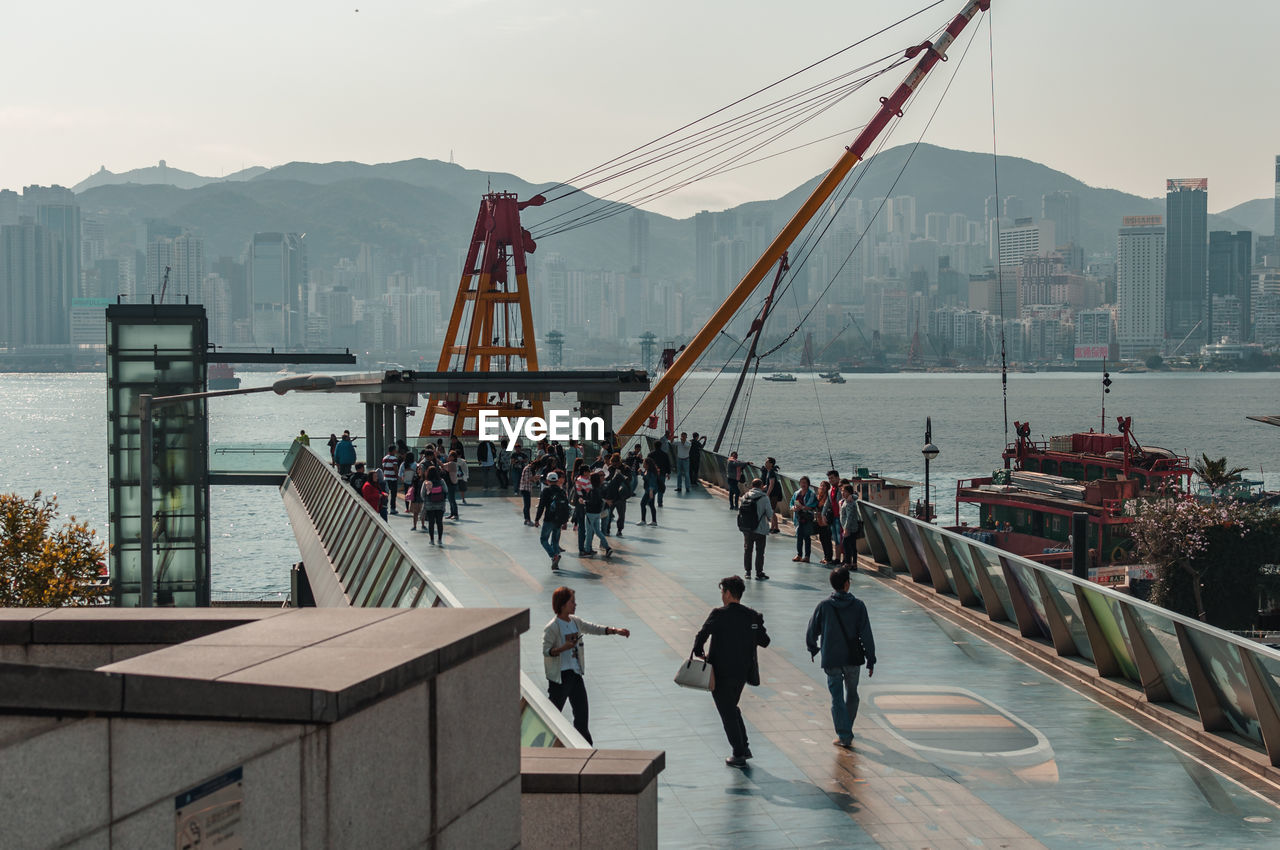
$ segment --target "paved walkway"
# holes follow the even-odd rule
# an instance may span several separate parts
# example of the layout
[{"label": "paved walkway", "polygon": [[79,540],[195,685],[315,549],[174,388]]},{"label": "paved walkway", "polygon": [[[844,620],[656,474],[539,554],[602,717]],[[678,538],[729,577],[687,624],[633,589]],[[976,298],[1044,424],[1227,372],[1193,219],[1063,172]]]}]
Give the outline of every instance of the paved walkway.
[{"label": "paved walkway", "polygon": [[[883,847],[907,848],[1280,847],[1280,809],[1085,697],[926,610],[893,589],[894,580],[859,572],[852,589],[869,606],[880,662],[873,680],[864,679],[853,753],[835,749],[824,675],[805,650],[803,633],[813,606],[830,592],[825,567],[791,563],[795,543],[785,532],[770,539],[766,568],[773,580],[749,584],[743,602],[763,612],[774,644],[761,652],[762,687],[747,689],[742,705],[755,758],[744,771],[723,765],[729,749],[709,695],[675,687],[671,679],[710,608],[719,604],[718,579],[741,571],[741,539],[725,500],[701,491],[681,497],[669,491],[658,528],[628,526],[611,562],[565,555],[562,572],[552,573],[534,528],[522,526],[517,499],[474,498],[459,522],[446,522],[446,546],[429,547],[426,534],[410,534],[407,517],[392,517],[392,525],[429,570],[468,606],[529,605],[534,626],[523,638],[522,667],[536,681],[542,680],[541,626],[551,618],[550,591],[564,583],[577,590],[579,616],[598,623],[631,628],[632,638],[593,637],[587,674],[592,732],[597,747],[666,749],[667,765],[660,787],[660,845],[673,848]],[[571,528],[561,543],[576,552]]]}]

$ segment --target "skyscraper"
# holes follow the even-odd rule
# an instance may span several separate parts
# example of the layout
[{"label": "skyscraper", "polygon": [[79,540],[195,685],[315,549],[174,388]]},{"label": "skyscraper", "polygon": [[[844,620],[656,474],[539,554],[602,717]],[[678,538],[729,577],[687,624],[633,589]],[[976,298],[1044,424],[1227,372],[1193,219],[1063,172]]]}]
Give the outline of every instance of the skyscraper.
[{"label": "skyscraper", "polygon": [[639,209],[632,211],[629,224],[630,238],[630,245],[631,273],[639,275],[647,275],[649,271],[650,242],[649,233],[649,221],[648,214]]},{"label": "skyscraper", "polygon": [[1275,192],[1274,209],[1273,232],[1273,239],[1280,246],[1280,154],[1275,159]]},{"label": "skyscraper", "polygon": [[1118,337],[1121,358],[1132,359],[1159,350],[1164,337],[1166,236],[1161,216],[1125,216],[1118,237],[1117,265]]},{"label": "skyscraper", "polygon": [[1054,222],[1056,243],[1055,247],[1079,243],[1079,204],[1077,196],[1068,191],[1057,191],[1042,196],[1042,218]]},{"label": "skyscraper", "polygon": [[1216,231],[1210,233],[1208,247],[1207,320],[1210,342],[1217,342],[1224,337],[1230,342],[1241,343],[1250,341],[1251,315],[1251,294],[1250,277],[1252,258],[1252,233],[1248,231],[1236,232]]},{"label": "skyscraper", "polygon": [[1189,339],[1191,344],[1198,345],[1207,339],[1210,331],[1205,322],[1207,259],[1207,178],[1168,179],[1166,196],[1165,333],[1172,347],[1179,347],[1184,339]]},{"label": "skyscraper", "polygon": [[70,329],[69,301],[65,314],[59,312],[57,303],[58,255],[57,237],[30,217],[25,217],[17,224],[0,226],[0,346],[13,347],[61,342],[59,329],[69,337]]},{"label": "skyscraper", "polygon": [[246,266],[248,286],[252,308],[252,322],[254,342],[259,345],[290,347],[302,344],[304,329],[304,286],[308,276],[304,235],[293,233],[255,233],[248,245]]}]

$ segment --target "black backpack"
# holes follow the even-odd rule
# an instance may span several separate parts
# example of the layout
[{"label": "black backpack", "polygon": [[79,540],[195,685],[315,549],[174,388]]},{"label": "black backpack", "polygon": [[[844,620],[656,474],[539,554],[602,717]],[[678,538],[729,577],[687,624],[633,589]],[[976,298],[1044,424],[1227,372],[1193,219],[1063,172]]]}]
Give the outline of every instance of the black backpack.
[{"label": "black backpack", "polygon": [[556,487],[549,501],[546,513],[547,519],[554,524],[563,524],[568,521],[570,514],[569,502],[562,488]]},{"label": "black backpack", "polygon": [[761,495],[758,494],[741,499],[737,514],[737,525],[739,530],[745,533],[752,533],[756,531],[760,519],[757,507]]}]

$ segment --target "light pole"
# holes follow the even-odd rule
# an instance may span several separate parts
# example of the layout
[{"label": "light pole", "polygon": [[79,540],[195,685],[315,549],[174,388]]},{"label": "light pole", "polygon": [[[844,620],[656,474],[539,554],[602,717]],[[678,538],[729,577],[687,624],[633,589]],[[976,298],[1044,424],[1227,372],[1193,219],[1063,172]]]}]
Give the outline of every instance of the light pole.
[{"label": "light pole", "polygon": [[930,462],[940,454],[940,450],[932,443],[931,424],[931,417],[926,417],[925,446],[921,449],[925,462],[925,493],[923,514],[926,522],[932,523],[933,515],[930,498]]},{"label": "light pole", "polygon": [[336,385],[334,377],[319,375],[306,375],[279,380],[269,386],[193,393],[155,397],[149,394],[139,394],[138,399],[140,422],[140,607],[152,607],[154,593],[153,558],[153,497],[153,435],[152,414],[153,408],[208,398],[258,393],[271,391],[281,395],[293,390],[303,391],[329,389]]}]

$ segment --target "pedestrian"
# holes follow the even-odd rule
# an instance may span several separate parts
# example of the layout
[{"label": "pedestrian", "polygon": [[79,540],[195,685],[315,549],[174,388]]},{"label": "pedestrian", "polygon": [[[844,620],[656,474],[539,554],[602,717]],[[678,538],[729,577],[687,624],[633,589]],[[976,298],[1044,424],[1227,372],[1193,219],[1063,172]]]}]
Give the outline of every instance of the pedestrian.
[{"label": "pedestrian", "polygon": [[544,629],[542,653],[544,660],[544,670],[548,683],[548,697],[558,710],[562,710],[567,700],[573,709],[573,725],[589,744],[594,744],[589,729],[589,704],[584,680],[585,670],[585,648],[581,635],[618,635],[629,639],[630,631],[624,628],[594,624],[576,616],[576,594],[571,588],[561,586],[552,593],[552,606],[555,616]]},{"label": "pedestrian", "polygon": [[421,528],[430,534],[430,543],[443,545],[443,522],[447,492],[447,483],[445,474],[437,466],[428,466],[420,488],[421,516]]},{"label": "pedestrian", "polygon": [[411,531],[417,531],[421,512],[421,487],[424,480],[421,466],[412,465],[412,460],[406,460],[403,469],[411,471],[409,481],[402,480],[406,509],[410,512],[412,521]]},{"label": "pedestrian", "polygon": [[466,499],[466,495],[469,485],[469,466],[465,456],[460,453],[457,459],[456,473],[457,477],[456,488],[458,496],[462,505],[468,505]]},{"label": "pedestrian", "polygon": [[[770,639],[760,613],[740,603],[746,586],[742,580],[736,576],[727,576],[720,581],[722,607],[713,609],[696,636],[693,651],[695,657],[704,658],[712,665],[714,676],[712,696],[733,753],[724,761],[730,766],[743,767],[752,756],[745,727],[738,704],[745,685],[759,686],[760,680],[757,647],[769,647]],[[711,641],[710,650],[704,653],[704,644],[709,637]]]},{"label": "pedestrian", "polygon": [[773,512],[769,499],[763,489],[763,481],[758,478],[752,480],[752,488],[741,500],[737,516],[738,526],[744,537],[744,577],[749,580],[751,576],[752,553],[755,552],[755,571],[757,580],[768,580],[769,576],[763,572],[764,553]]},{"label": "pedestrian", "polygon": [[534,524],[531,517],[531,502],[534,483],[534,475],[536,468],[534,464],[525,463],[521,468],[518,489],[522,499],[523,507],[523,518],[525,526],[530,526]]},{"label": "pedestrian", "polygon": [[303,428],[297,437],[294,438],[294,442],[297,442],[301,444],[305,447],[309,447],[310,443],[310,437]]},{"label": "pedestrian", "polygon": [[331,460],[331,466],[336,466],[336,461],[335,454],[336,448],[339,442],[339,439],[335,433],[331,433],[330,437],[327,443],[330,452]]},{"label": "pedestrian", "polygon": [[336,443],[333,455],[334,461],[338,467],[339,475],[345,479],[349,476],[357,458],[355,447],[348,431],[344,431],[341,439]]},{"label": "pedestrian", "polygon": [[499,488],[504,491],[510,488],[511,484],[511,452],[504,446],[498,447],[495,462],[495,471],[498,481]]},{"label": "pedestrian", "polygon": [[840,526],[840,504],[843,494],[842,483],[838,471],[830,468],[827,472],[827,480],[830,486],[828,497],[830,503],[833,520],[831,528],[831,533],[834,556],[831,563],[839,563],[843,560],[842,539],[842,532]]},{"label": "pedestrian", "polygon": [[607,519],[605,523],[606,534],[611,533],[612,523],[616,515],[617,524],[616,536],[622,538],[625,524],[627,502],[634,493],[634,481],[629,468],[622,461],[620,454],[614,453],[610,459],[604,493],[607,509]]},{"label": "pedestrian", "polygon": [[398,492],[400,459],[395,446],[389,446],[381,461],[382,473],[382,478],[388,494],[389,514],[398,514],[396,503]]},{"label": "pedestrian", "polygon": [[560,486],[560,475],[556,472],[551,472],[546,477],[546,481],[542,489],[533,525],[537,527],[541,524],[540,543],[551,559],[551,570],[557,570],[561,557],[560,536],[564,524],[568,519],[570,510],[567,496]]},{"label": "pedestrian", "polygon": [[690,489],[689,478],[691,449],[687,432],[681,432],[680,441],[676,445],[677,493]]},{"label": "pedestrian", "polygon": [[762,469],[761,479],[763,483],[763,490],[767,495],[773,512],[769,532],[775,534],[780,532],[777,516],[784,495],[779,476],[777,462],[773,457],[768,457]]},{"label": "pedestrian", "polygon": [[638,476],[642,475],[644,455],[640,442],[638,440],[632,447],[626,458],[625,462],[634,476]]},{"label": "pedestrian", "polygon": [[821,665],[826,675],[831,699],[831,712],[836,735],[833,745],[845,748],[851,747],[853,736],[852,727],[857,715],[859,700],[857,690],[861,666],[866,663],[868,678],[872,677],[876,659],[874,641],[865,604],[850,592],[850,570],[843,565],[831,570],[830,580],[834,592],[816,606],[806,631],[806,644],[812,660],[819,652],[820,637]]},{"label": "pedestrian", "polygon": [[449,519],[459,519],[457,504],[459,456],[455,450],[451,450],[448,455],[448,459],[443,465],[444,477],[442,483],[446,486],[449,505]]},{"label": "pedestrian", "polygon": [[645,524],[646,508],[652,516],[652,525],[657,526],[656,498],[661,478],[657,467],[652,457],[644,459],[643,472],[640,478],[644,490],[640,504],[641,518],[638,525],[643,526]]},{"label": "pedestrian", "polygon": [[380,470],[375,469],[365,480],[362,485],[361,492],[364,499],[382,518],[386,519],[385,507],[383,507],[385,496],[380,483],[377,479],[380,474]]},{"label": "pedestrian", "polygon": [[824,480],[819,485],[818,498],[818,508],[815,514],[815,527],[823,553],[822,564],[835,564],[832,538],[833,526],[839,522],[837,512],[833,511],[830,497],[831,485],[829,481]]},{"label": "pedestrian", "polygon": [[564,468],[571,470],[575,468],[577,460],[584,457],[584,452],[578,440],[570,438],[568,442],[568,446],[564,449]]},{"label": "pedestrian", "polygon": [[593,550],[589,550],[586,535],[585,506],[585,499],[591,488],[590,471],[584,459],[579,458],[575,463],[573,474],[573,490],[571,496],[571,501],[573,508],[572,518],[577,537],[579,557],[583,557],[595,554]]},{"label": "pedestrian", "polygon": [[698,433],[694,432],[690,441],[689,458],[690,473],[689,478],[690,486],[700,486],[700,467],[702,454],[707,438],[705,435],[700,437]]},{"label": "pedestrian", "polygon": [[793,558],[794,562],[809,563],[811,554],[811,539],[816,530],[815,513],[819,503],[816,495],[810,486],[811,482],[808,476],[801,476],[798,488],[793,495],[789,505],[795,530],[797,555]]},{"label": "pedestrian", "polygon": [[603,546],[605,559],[612,557],[612,550],[606,535],[602,528],[602,521],[605,510],[604,485],[604,471],[596,470],[590,474],[590,487],[583,499],[583,511],[586,528],[585,539],[588,555],[595,554],[591,547],[597,536]]},{"label": "pedestrian", "polygon": [[523,475],[525,468],[529,465],[530,459],[529,455],[523,445],[517,444],[514,450],[511,454],[511,463],[512,477],[516,484],[516,491],[520,492],[522,488],[519,482],[523,481]]},{"label": "pedestrian", "polygon": [[840,505],[840,522],[842,533],[843,564],[850,567],[851,571],[857,571],[857,541],[862,535],[862,524],[857,505],[858,499],[855,489],[851,483],[846,482],[842,485],[844,497]]},{"label": "pedestrian", "polygon": [[348,479],[352,487],[359,493],[363,493],[364,484],[368,481],[369,477],[366,471],[366,464],[362,461],[354,463],[354,468]]},{"label": "pedestrian", "polygon": [[726,462],[726,481],[729,500],[729,510],[737,511],[741,496],[741,485],[745,483],[746,464],[738,460],[738,451],[731,451]]}]

